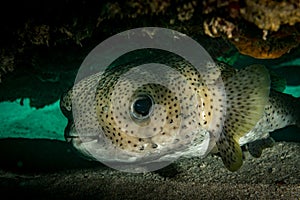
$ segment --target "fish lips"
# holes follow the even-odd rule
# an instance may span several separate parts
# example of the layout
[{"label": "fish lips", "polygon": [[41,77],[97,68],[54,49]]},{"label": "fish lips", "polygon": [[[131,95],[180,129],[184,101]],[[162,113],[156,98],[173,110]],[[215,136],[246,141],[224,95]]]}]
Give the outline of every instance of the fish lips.
[{"label": "fish lips", "polygon": [[72,145],[77,146],[81,144],[82,143],[98,140],[99,138],[99,134],[88,134],[84,136],[79,135],[76,129],[75,125],[73,121],[69,120],[67,125],[64,131],[64,136],[66,141],[69,143],[74,144]]}]

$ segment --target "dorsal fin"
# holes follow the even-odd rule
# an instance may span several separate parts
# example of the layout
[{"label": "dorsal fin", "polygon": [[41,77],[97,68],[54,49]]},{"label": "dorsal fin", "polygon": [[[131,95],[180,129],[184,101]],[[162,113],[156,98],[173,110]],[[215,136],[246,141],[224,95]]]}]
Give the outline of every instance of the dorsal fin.
[{"label": "dorsal fin", "polygon": [[226,118],[223,130],[217,145],[224,164],[231,171],[235,171],[241,167],[242,163],[242,152],[238,142],[240,138],[250,131],[256,124],[263,115],[265,106],[269,97],[270,85],[270,78],[267,69],[261,65],[252,65],[239,71],[234,75],[224,80],[227,98],[227,107]]}]

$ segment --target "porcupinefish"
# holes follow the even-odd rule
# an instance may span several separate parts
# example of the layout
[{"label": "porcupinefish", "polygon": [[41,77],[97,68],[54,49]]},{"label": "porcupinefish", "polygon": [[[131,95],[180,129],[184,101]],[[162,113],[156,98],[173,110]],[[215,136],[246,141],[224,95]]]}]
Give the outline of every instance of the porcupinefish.
[{"label": "porcupinefish", "polygon": [[[187,61],[180,57],[161,51],[148,58],[138,59],[134,61],[110,66],[103,72],[88,76],[75,84],[68,92],[62,96],[60,104],[63,114],[67,117],[69,122],[65,130],[65,138],[80,152],[89,157],[93,157],[86,150],[86,146],[92,146],[99,152],[103,152],[102,160],[128,162],[131,158],[120,152],[129,152],[133,159],[149,157],[155,152],[162,152],[166,149],[175,149],[190,142],[188,138],[192,136],[197,140],[203,140],[202,136],[214,130],[221,130],[219,136],[214,140],[210,141],[214,151],[218,151],[225,166],[231,171],[236,171],[242,166],[243,160],[241,145],[267,137],[269,132],[282,127],[294,124],[299,124],[299,99],[276,91],[271,88],[271,80],[267,69],[263,66],[258,64],[249,66],[243,69],[237,70],[223,63],[215,63],[221,74],[225,90],[225,94],[218,93],[209,87],[201,74]],[[169,81],[172,90],[160,84],[155,83],[155,77],[145,73],[136,80],[122,79],[122,75],[127,73],[143,63],[162,63],[177,71],[184,80],[178,81],[176,73],[164,74]],[[197,102],[193,105],[182,106],[178,96],[182,96],[187,99],[196,98]],[[140,84],[141,80],[148,76],[153,79],[153,83]],[[185,112],[194,112],[202,114],[195,117],[185,117]],[[188,131],[197,125],[202,129],[197,132],[192,133]],[[147,132],[147,137],[139,137],[138,132]],[[225,101],[225,106],[221,105],[216,107],[214,103]],[[80,108],[84,111],[74,116],[74,111]],[[85,137],[78,137],[79,128]],[[217,116],[221,123],[216,123],[213,119]],[[197,148],[190,153],[197,156]],[[185,88],[184,84],[188,84],[190,90]],[[115,156],[116,152],[122,155]],[[130,88],[136,88],[133,92]]]}]

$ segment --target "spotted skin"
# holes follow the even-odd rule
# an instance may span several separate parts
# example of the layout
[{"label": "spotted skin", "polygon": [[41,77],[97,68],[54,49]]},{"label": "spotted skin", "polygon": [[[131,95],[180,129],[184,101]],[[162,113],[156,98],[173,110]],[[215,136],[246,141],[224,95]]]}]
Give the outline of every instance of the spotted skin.
[{"label": "spotted skin", "polygon": [[[201,74],[189,63],[182,58],[160,52],[158,54],[154,54],[147,59],[141,59],[134,62],[108,68],[103,74],[99,73],[88,77],[75,84],[73,88],[64,95],[61,100],[61,109],[69,122],[65,132],[66,139],[70,142],[80,151],[88,155],[90,152],[84,152],[84,146],[97,144],[96,148],[103,153],[112,148],[118,152],[126,151],[137,157],[149,156],[158,151],[162,152],[167,149],[177,148],[191,143],[190,137],[195,137],[199,141],[203,140],[201,130],[195,136],[191,130],[196,126],[201,127],[204,131],[208,131],[213,138],[217,132],[221,129],[221,136],[211,143],[219,153],[225,166],[231,171],[235,171],[241,167],[243,158],[240,143],[258,131],[252,131],[256,126],[258,122],[265,123],[267,119],[272,120],[269,106],[275,105],[279,100],[269,95],[270,89],[270,82],[269,75],[265,67],[258,65],[250,66],[237,72],[237,71],[219,62],[219,70],[214,71],[210,74]],[[136,66],[150,62],[166,64],[177,72],[168,72],[165,76],[168,80],[167,86],[157,83],[160,79],[147,72],[144,77],[135,77],[131,79],[121,77],[128,72],[129,76]],[[142,120],[136,119],[130,115],[131,105],[141,95],[149,95],[156,104],[148,118]],[[221,71],[226,93],[221,93],[218,89],[210,87],[210,83],[216,82]],[[150,83],[140,84],[145,77],[154,80]],[[79,131],[86,132],[86,136],[80,138],[75,134]],[[196,99],[192,105],[181,99]],[[111,154],[103,154],[104,159],[111,159]],[[81,108],[82,112],[76,113],[77,108]],[[190,117],[200,112],[201,116]],[[274,119],[271,124],[276,124],[278,119]],[[286,102],[282,102],[277,109]],[[293,122],[287,120],[287,124]],[[123,157],[119,159],[128,159]],[[275,125],[274,128],[280,127]]]},{"label": "spotted skin", "polygon": [[[147,84],[138,89],[134,95],[130,99],[126,98],[126,94],[128,91],[121,92],[118,99],[120,104],[119,106],[113,105],[109,98],[99,98],[97,112],[98,118],[105,134],[112,142],[115,145],[123,149],[130,150],[135,152],[146,151],[150,148],[157,148],[157,143],[155,137],[138,137],[138,130],[131,121],[133,119],[129,116],[127,111],[123,112],[118,112],[121,106],[130,107],[128,104],[137,98],[137,94],[143,94],[145,93],[153,97],[156,104],[165,106],[163,110],[161,107],[155,109],[151,117],[153,118],[154,122],[151,122],[149,119],[142,122],[136,122],[144,126],[151,124],[153,124],[152,129],[148,131],[149,136],[154,135],[158,135],[163,140],[171,135],[173,130],[177,130],[180,122],[179,117],[180,119],[179,113],[181,112],[180,103],[176,97],[169,89],[157,84]],[[155,126],[155,124],[162,124],[162,126]],[[107,122],[111,126],[106,126]],[[103,108],[108,107],[108,110]],[[117,112],[114,114],[114,109]],[[122,86],[126,87],[128,86],[124,85]]]},{"label": "spotted skin", "polygon": [[[284,91],[286,81],[281,78],[276,74],[270,71],[271,77],[271,87],[270,92],[267,103],[264,108],[263,116],[259,120],[254,127],[238,140],[240,145],[246,145],[248,150],[253,157],[259,157],[262,153],[263,149],[268,148],[273,146],[274,140],[271,138],[269,133],[275,130],[288,126],[292,125],[296,125],[300,127],[299,118],[300,120],[300,100],[290,95],[282,93],[283,89]],[[224,81],[238,73],[237,70],[223,63],[220,63],[220,67],[222,68],[224,73],[223,77]]]},{"label": "spotted skin", "polygon": [[[149,152],[162,146],[170,137],[175,135],[178,132],[181,119],[180,113],[181,113],[180,103],[175,94],[168,88],[159,84],[147,84],[139,86],[144,77],[135,77],[135,81],[127,80],[127,78],[123,79],[120,76],[127,72],[131,69],[136,66],[136,62],[134,65],[129,65],[115,72],[115,69],[108,71],[104,74],[105,78],[101,84],[101,88],[98,88],[96,95],[97,112],[98,120],[107,138],[109,138],[113,144],[124,150],[138,153]],[[134,119],[129,114],[130,106],[132,103],[140,94],[145,94],[151,96],[156,105],[159,105],[153,112],[151,116],[152,120],[136,121],[133,123]],[[175,67],[172,63],[176,63],[181,74],[186,76],[191,68],[184,68],[183,62],[173,57],[169,59],[169,65]],[[197,82],[200,82],[201,77],[195,73],[187,80],[190,85],[196,85]],[[172,86],[178,89],[184,89],[185,82],[179,81],[173,81]],[[135,125],[151,127],[145,134],[145,128],[142,135],[140,134],[141,130]],[[189,99],[193,93],[182,92]],[[174,79],[180,78],[175,74],[170,74],[168,75]],[[187,120],[186,124],[193,124],[194,122]],[[193,86],[192,90],[196,92],[197,88]],[[139,88],[134,91],[131,91],[132,88]],[[130,92],[134,95],[129,96]]]},{"label": "spotted skin", "polygon": [[[192,131],[196,126],[208,129],[213,115],[222,115],[222,111],[214,110],[213,102],[213,98],[218,95],[218,91],[213,91],[213,88],[208,87],[203,79],[214,81],[214,75],[205,77],[183,59],[179,57],[165,55],[156,57],[154,61],[157,63],[163,63],[175,70],[167,71],[160,70],[159,73],[166,74],[165,79],[166,85],[158,84],[162,77],[156,77],[149,73],[144,76],[134,77],[130,77],[134,70],[145,61],[141,62],[129,63],[122,67],[118,66],[107,70],[102,74],[96,74],[86,78],[76,84],[67,94],[62,97],[61,104],[62,111],[69,119],[69,124],[66,129],[65,134],[68,141],[72,142],[74,146],[82,151],[84,143],[96,138],[102,142],[102,146],[96,148],[108,150],[112,146],[116,149],[125,151],[134,154],[138,153],[140,157],[158,152],[167,152],[174,148],[176,149],[189,144],[194,136]],[[151,96],[155,104],[153,111],[149,118],[145,120],[138,120],[130,115],[132,102],[143,94]],[[76,132],[87,132],[86,136],[79,138]],[[146,76],[151,83],[141,84]],[[197,139],[200,143],[203,139],[200,133]],[[122,77],[128,72],[129,77]],[[72,110],[75,117],[70,117]],[[210,130],[212,133],[217,130],[214,128]],[[109,159],[110,155],[102,155]],[[83,112],[76,112],[77,108]],[[195,116],[200,112],[202,116]],[[76,127],[71,124],[76,122]],[[73,123],[73,119],[78,120]],[[217,127],[221,127],[220,123]]]},{"label": "spotted skin", "polygon": [[218,150],[225,165],[230,171],[235,171],[241,167],[243,160],[243,155],[240,147],[239,140],[242,137],[252,129],[263,115],[265,106],[268,101],[270,80],[266,69],[260,65],[253,65],[241,70],[237,73],[227,73],[224,79],[227,98],[227,107],[226,118],[222,133],[217,143]]},{"label": "spotted skin", "polygon": [[269,133],[278,129],[284,128],[284,127],[292,125],[296,125],[300,127],[299,125],[300,107],[300,100],[290,95],[286,94],[273,90],[271,90],[269,99],[265,107],[263,116],[252,130],[242,138],[240,140],[240,144],[243,145],[263,138],[267,138],[270,136]]}]

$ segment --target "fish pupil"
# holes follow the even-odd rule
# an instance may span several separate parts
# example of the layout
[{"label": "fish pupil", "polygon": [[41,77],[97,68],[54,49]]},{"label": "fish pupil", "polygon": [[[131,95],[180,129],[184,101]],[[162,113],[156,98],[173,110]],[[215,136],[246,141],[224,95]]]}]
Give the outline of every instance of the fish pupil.
[{"label": "fish pupil", "polygon": [[149,115],[151,108],[153,104],[152,100],[149,96],[145,95],[140,97],[135,101],[133,105],[133,109],[135,113],[142,116],[143,117],[147,116],[148,115]]}]

